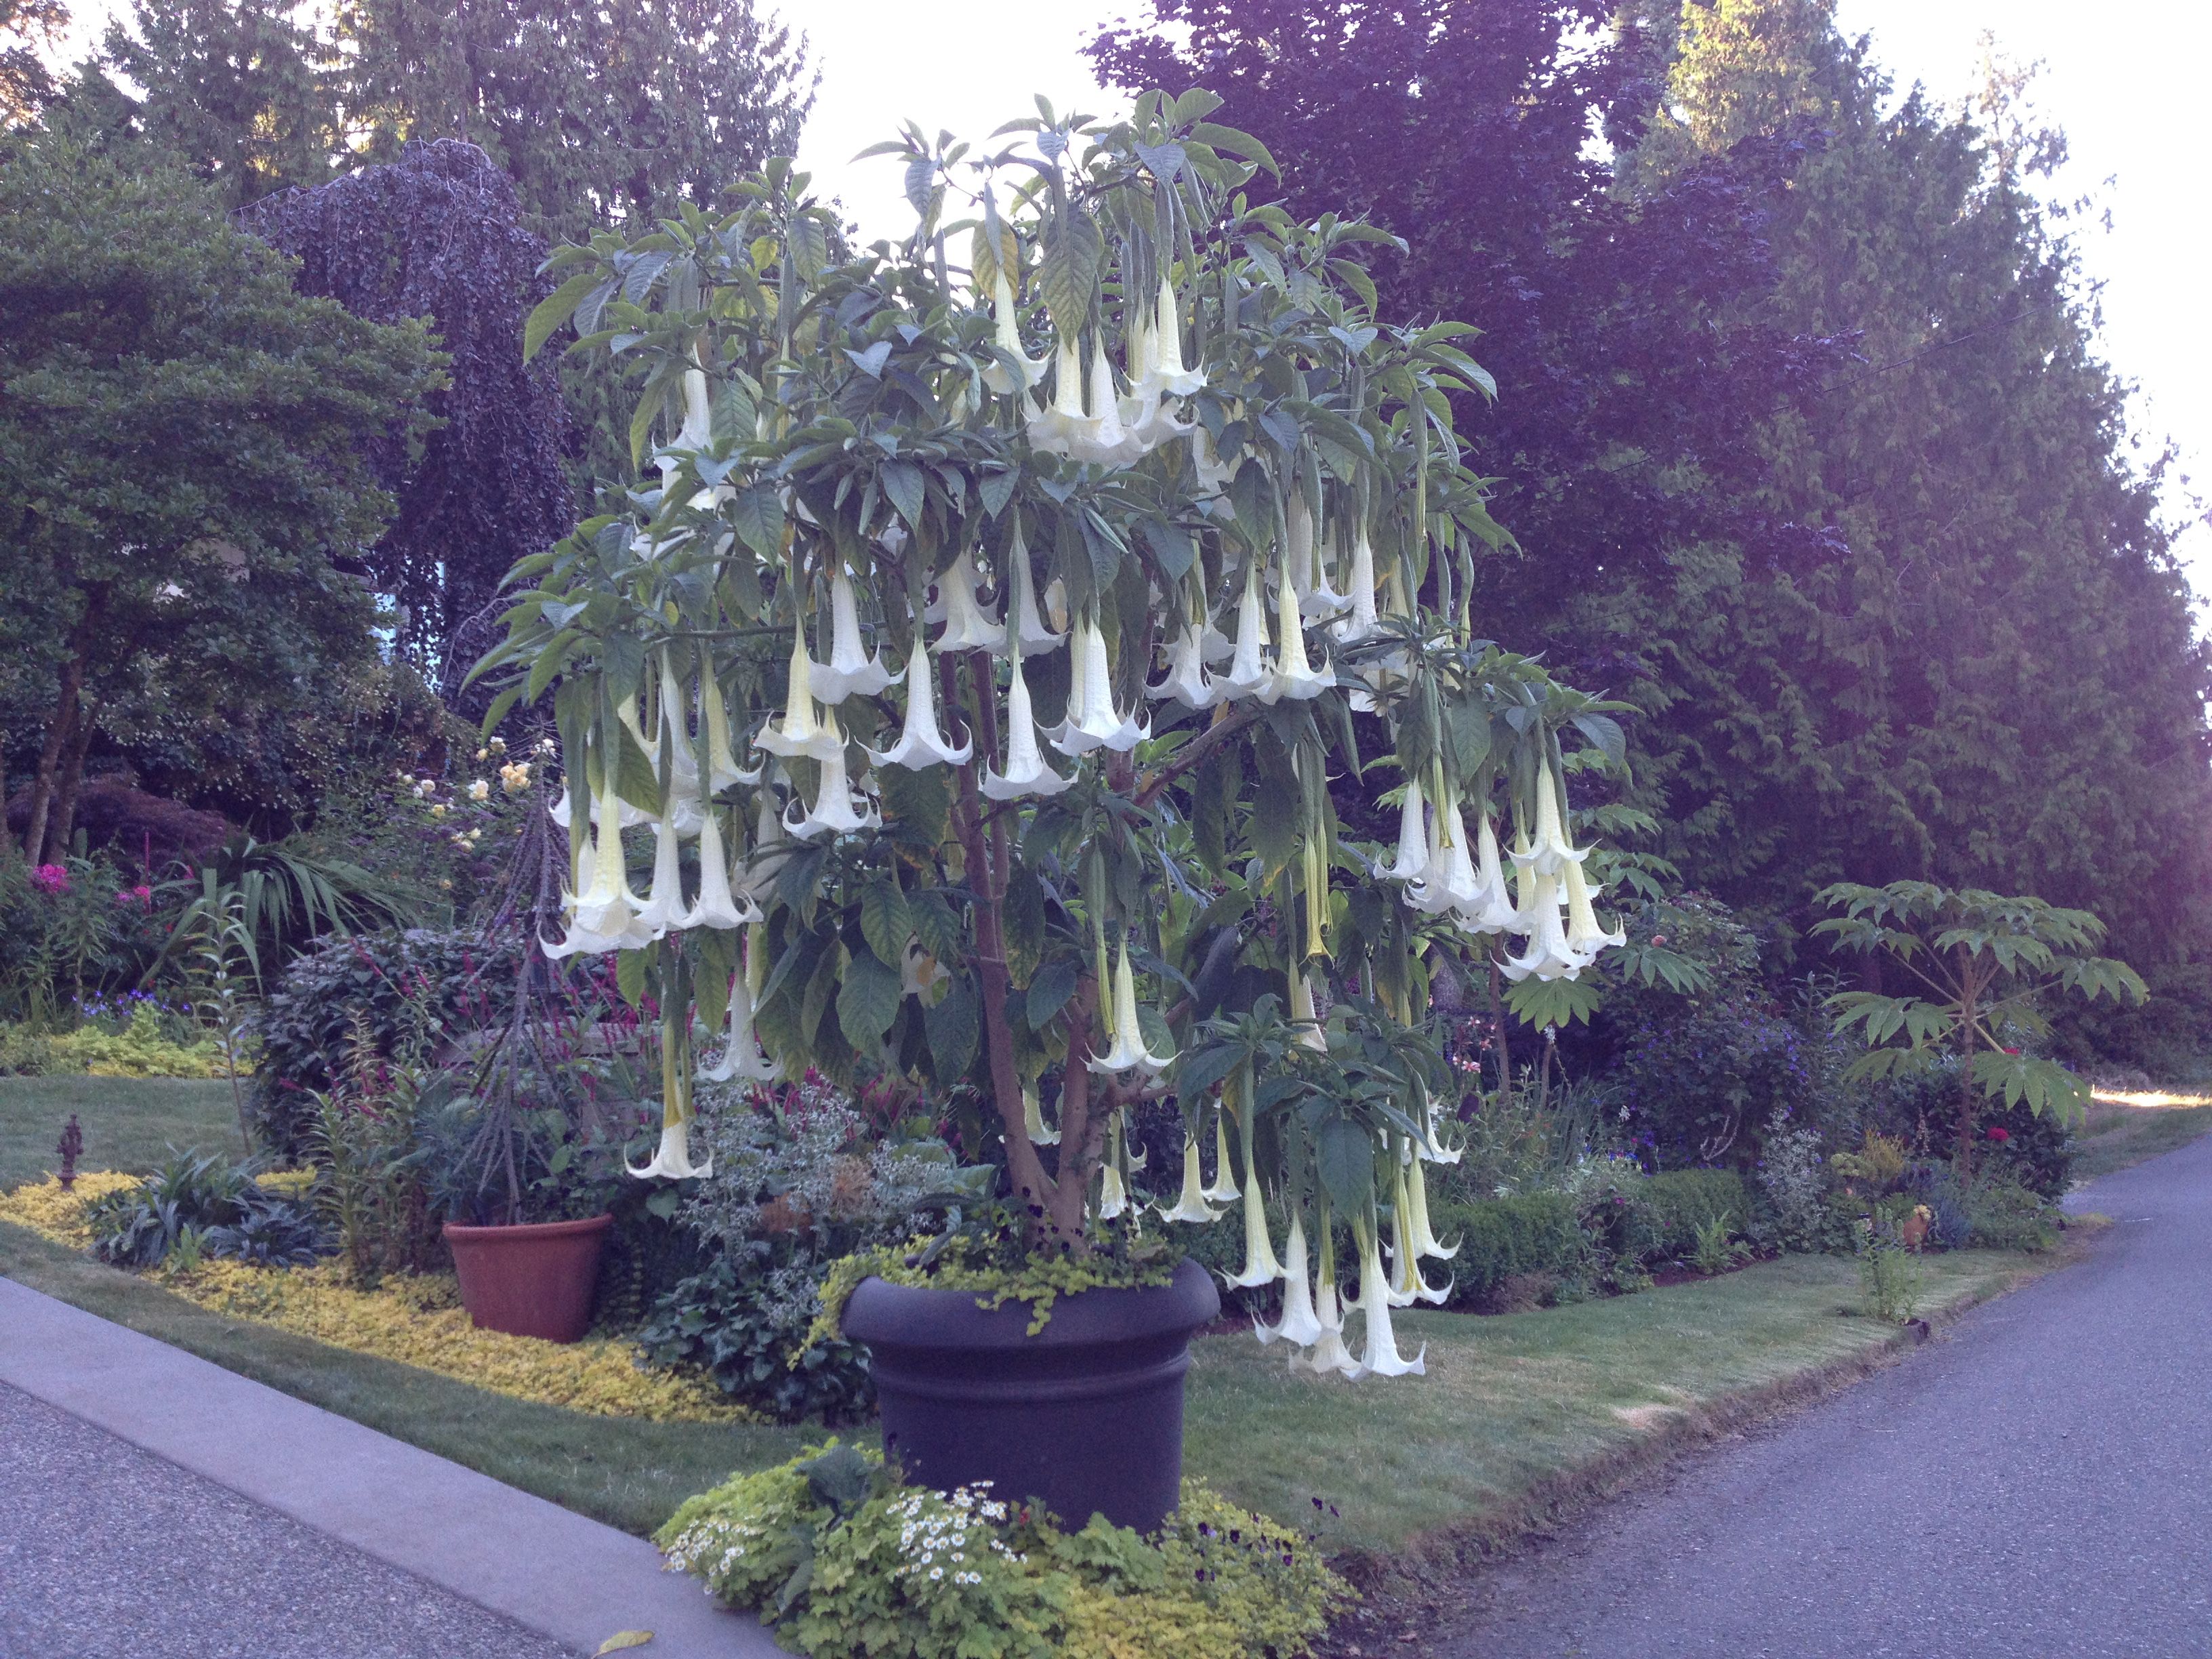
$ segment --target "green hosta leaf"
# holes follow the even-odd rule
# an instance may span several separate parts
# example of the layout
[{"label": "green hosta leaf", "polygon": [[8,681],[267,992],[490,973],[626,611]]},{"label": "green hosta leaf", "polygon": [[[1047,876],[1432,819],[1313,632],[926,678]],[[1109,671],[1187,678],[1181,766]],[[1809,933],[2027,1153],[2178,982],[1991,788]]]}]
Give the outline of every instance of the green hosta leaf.
[{"label": "green hosta leaf", "polygon": [[876,1049],[898,1012],[902,994],[900,971],[870,956],[854,956],[848,963],[836,999],[839,1027],[856,1050],[865,1054]]},{"label": "green hosta leaf", "polygon": [[963,975],[956,975],[939,1003],[925,1012],[924,1023],[931,1057],[939,1085],[946,1085],[965,1075],[975,1058],[979,1042],[981,1002],[972,982]]},{"label": "green hosta leaf", "polygon": [[863,936],[879,962],[895,969],[902,969],[908,940],[916,932],[905,896],[892,881],[878,880],[863,890],[860,900],[860,925]]}]

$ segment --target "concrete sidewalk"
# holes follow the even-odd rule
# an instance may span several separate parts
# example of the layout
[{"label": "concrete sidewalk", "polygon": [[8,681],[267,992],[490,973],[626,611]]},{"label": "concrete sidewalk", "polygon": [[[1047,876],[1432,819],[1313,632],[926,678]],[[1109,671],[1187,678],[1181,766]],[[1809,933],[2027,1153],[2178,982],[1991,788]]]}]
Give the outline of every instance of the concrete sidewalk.
[{"label": "concrete sidewalk", "polygon": [[[641,1659],[763,1659],[782,1652],[756,1620],[717,1608],[693,1579],[666,1572],[651,1545],[142,1335],[0,1278],[0,1382],[317,1534],[488,1613],[571,1653],[592,1654],[606,1638],[628,1628],[655,1632]],[[125,1469],[94,1441],[60,1430],[82,1465],[107,1468],[112,1489],[170,1492],[161,1471]],[[171,1582],[190,1567],[181,1547],[173,1559],[139,1553],[140,1590],[153,1610],[175,1604]],[[251,1650],[260,1659],[329,1659],[335,1650],[301,1629],[287,1637],[280,1622]],[[0,1455],[16,1483],[34,1476],[39,1439],[16,1434],[31,1418],[11,1411]],[[454,1625],[432,1622],[422,1638],[425,1659],[466,1651],[527,1655],[529,1644],[447,1646]],[[12,1577],[33,1558],[27,1541],[8,1537],[22,1510],[0,1521],[0,1557]],[[196,1644],[188,1632],[172,1631],[167,1653],[228,1652],[228,1643]],[[407,1655],[388,1641],[380,1647],[344,1650]],[[99,1596],[112,1603],[119,1587],[108,1578]],[[57,1659],[76,1650],[48,1648],[37,1659]],[[467,1609],[449,1609],[439,1616],[465,1622]],[[101,1502],[88,1479],[86,1504]],[[251,1604],[230,1602],[241,1617]]]}]

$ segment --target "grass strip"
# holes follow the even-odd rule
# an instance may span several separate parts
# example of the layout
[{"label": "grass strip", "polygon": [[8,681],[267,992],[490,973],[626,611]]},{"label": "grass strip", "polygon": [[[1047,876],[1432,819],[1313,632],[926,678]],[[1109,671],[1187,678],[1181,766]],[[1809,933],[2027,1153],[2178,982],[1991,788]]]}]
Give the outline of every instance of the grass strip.
[{"label": "grass strip", "polygon": [[716,1485],[733,1469],[763,1468],[793,1456],[806,1439],[806,1431],[759,1425],[657,1422],[593,1415],[511,1398],[416,1367],[368,1355],[200,1307],[146,1279],[110,1268],[22,1227],[0,1222],[0,1275],[204,1358],[213,1363],[633,1534],[646,1535],[666,1520],[684,1498]]},{"label": "grass strip", "polygon": [[169,1148],[201,1149],[234,1158],[241,1156],[240,1133],[229,1083],[167,1079],[125,1079],[70,1075],[37,1078],[0,1078],[0,1191],[40,1180],[58,1168],[58,1144],[70,1115],[77,1114],[85,1143],[78,1167],[142,1173],[166,1161]]}]

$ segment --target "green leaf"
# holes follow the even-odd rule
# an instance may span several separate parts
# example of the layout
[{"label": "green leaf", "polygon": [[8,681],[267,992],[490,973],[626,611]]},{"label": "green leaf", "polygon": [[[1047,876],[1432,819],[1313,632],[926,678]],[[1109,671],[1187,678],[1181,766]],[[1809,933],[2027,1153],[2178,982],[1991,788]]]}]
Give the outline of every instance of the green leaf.
[{"label": "green leaf", "polygon": [[532,360],[547,339],[572,317],[586,296],[602,283],[602,273],[595,267],[569,278],[533,308],[526,322],[523,346],[523,359],[526,363]]},{"label": "green leaf", "polygon": [[860,900],[860,925],[863,937],[878,960],[896,970],[902,969],[908,943],[915,932],[906,897],[896,884],[887,878],[876,881],[863,890]]},{"label": "green leaf", "polygon": [[641,1647],[653,1641],[654,1632],[644,1630],[623,1630],[607,1638],[595,1651],[595,1657],[622,1650]]},{"label": "green leaf", "polygon": [[1577,980],[1561,979],[1547,981],[1532,978],[1516,982],[1506,994],[1507,1006],[1517,1018],[1539,1030],[1565,1026],[1577,1018],[1586,1023],[1603,1001],[1603,992],[1600,987]]},{"label": "green leaf", "polygon": [[617,952],[617,989],[626,1003],[634,1009],[641,1006],[645,992],[647,974],[652,952],[649,948],[638,950],[623,950]]},{"label": "green leaf", "polygon": [[1063,340],[1073,340],[1088,316],[1091,301],[1097,284],[1104,242],[1098,227],[1085,209],[1071,204],[1056,212],[1046,226],[1038,285],[1055,328]]},{"label": "green leaf", "polygon": [[1344,1212],[1354,1217],[1363,1214],[1374,1190],[1374,1137],[1364,1125],[1340,1115],[1333,1115],[1322,1124],[1315,1139],[1316,1170],[1333,1203]]},{"label": "green leaf", "polygon": [[854,956],[848,963],[836,999],[839,1027],[853,1047],[862,1054],[873,1053],[898,1013],[902,994],[901,973],[871,956]]},{"label": "green leaf", "polygon": [[946,1086],[965,1075],[978,1052],[980,1029],[980,1000],[971,981],[963,975],[956,975],[941,1001],[924,1012],[925,1030],[939,1085]]},{"label": "green leaf", "polygon": [[884,494],[911,529],[919,533],[927,491],[925,476],[919,466],[903,460],[886,461],[877,472]]},{"label": "green leaf", "polygon": [[910,896],[907,902],[913,932],[924,950],[940,961],[950,961],[959,954],[964,936],[960,915],[941,896],[932,892]]},{"label": "green leaf", "polygon": [[1033,1030],[1042,1031],[1052,1018],[1063,1009],[1073,994],[1079,972],[1074,959],[1063,957],[1041,966],[1032,979],[1027,994],[1026,1008],[1028,1023]]},{"label": "green leaf", "polygon": [[1181,526],[1149,518],[1142,522],[1142,532],[1164,574],[1170,583],[1180,582],[1192,567],[1197,550],[1190,533]]},{"label": "green leaf", "polygon": [[748,547],[763,558],[774,558],[780,552],[785,518],[777,492],[766,483],[757,482],[738,491],[727,507],[728,520]]}]

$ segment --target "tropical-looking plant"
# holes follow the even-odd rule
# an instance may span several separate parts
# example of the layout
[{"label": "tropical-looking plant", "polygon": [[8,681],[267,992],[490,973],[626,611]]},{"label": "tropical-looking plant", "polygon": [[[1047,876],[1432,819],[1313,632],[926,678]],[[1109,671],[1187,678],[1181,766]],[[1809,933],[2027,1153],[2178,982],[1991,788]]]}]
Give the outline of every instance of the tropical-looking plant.
[{"label": "tropical-looking plant", "polygon": [[1844,1072],[1849,1080],[1930,1073],[1954,1057],[1960,1073],[1959,1161],[1971,1162],[1977,1099],[2001,1099],[2006,1108],[2024,1102],[2039,1118],[2047,1110],[2077,1119],[2088,1103],[2089,1082],[2054,1060],[2023,1052],[2024,1042],[2045,1036],[2050,1024],[2037,1006],[2044,993],[2057,988],[2140,1005],[2148,994],[2141,977],[2124,962],[2085,954],[2104,938],[2104,923],[2086,911],[2054,907],[2032,896],[2007,896],[1981,890],[1951,890],[1921,881],[1900,881],[1879,888],[1843,883],[1823,890],[1820,901],[1843,912],[1814,929],[1848,951],[1882,953],[1924,988],[1923,994],[1899,997],[1868,990],[1838,994],[1828,1000],[1837,1025],[1862,1031],[1870,1048]]},{"label": "tropical-looking plant", "polygon": [[[1446,1073],[1427,992],[1438,968],[1562,987],[1620,938],[1596,916],[1603,857],[1571,843],[1567,775],[1624,769],[1621,733],[1604,704],[1482,636],[1468,599],[1475,546],[1510,546],[1463,459],[1452,400],[1492,392],[1456,324],[1385,325],[1359,256],[1385,234],[1334,215],[1304,222],[1243,193],[1269,157],[1257,141],[1207,121],[1216,98],[1144,94],[1126,123],[1040,113],[1000,130],[1029,137],[980,161],[947,137],[893,142],[920,223],[906,244],[852,251],[787,161],[742,183],[726,216],[685,207],[651,235],[561,249],[527,348],[574,323],[577,351],[638,366],[632,452],[657,472],[550,552],[520,563],[490,718],[550,694],[563,757],[570,880],[557,955],[617,951],[623,989],[659,1010],[665,1127],[647,1176],[689,1176],[695,1021],[727,1030],[703,1076],[904,1074],[942,1100],[987,1100],[1032,1250],[1078,1256],[1131,1201],[1127,1109],[1172,1093],[1187,1121],[1177,1222],[1200,1224],[1241,1203],[1247,1287],[1285,1281],[1279,1334],[1317,1369],[1401,1373],[1389,1309],[1443,1296],[1419,1263],[1451,1254],[1428,1229],[1423,1164],[1449,1158],[1435,1103]],[[1348,1352],[1334,1273],[1340,1224],[1356,1239],[1367,1350]],[[650,885],[633,887],[623,830],[651,832]],[[1377,805],[1395,810],[1393,845],[1356,835]],[[1264,1203],[1272,1194],[1289,1219],[1279,1258]]]}]

